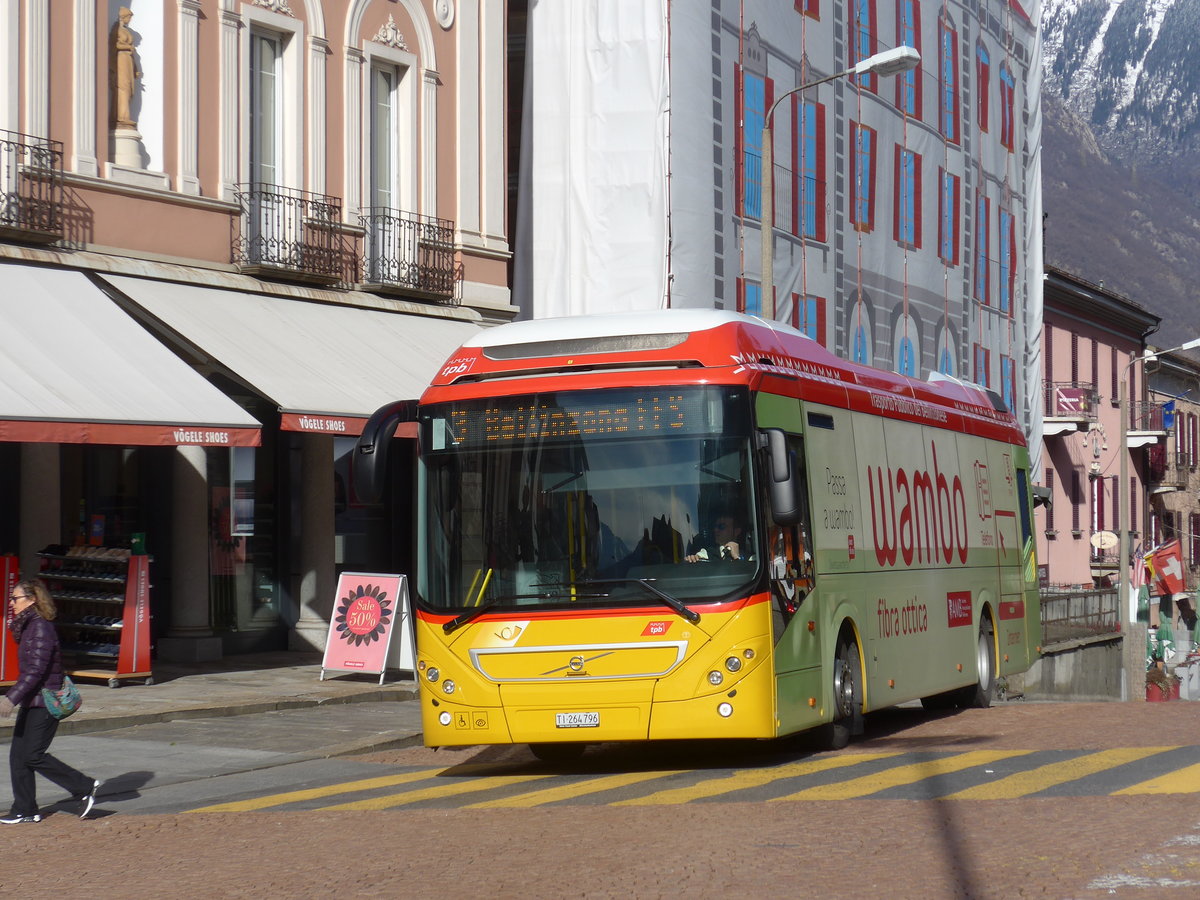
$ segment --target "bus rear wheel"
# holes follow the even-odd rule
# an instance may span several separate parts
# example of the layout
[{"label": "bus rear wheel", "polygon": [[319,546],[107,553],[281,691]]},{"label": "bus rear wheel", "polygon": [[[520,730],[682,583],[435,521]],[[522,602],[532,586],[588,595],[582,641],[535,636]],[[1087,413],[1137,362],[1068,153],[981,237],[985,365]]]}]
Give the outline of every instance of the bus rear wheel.
[{"label": "bus rear wheel", "polygon": [[989,708],[994,698],[996,681],[995,676],[995,652],[994,629],[991,618],[983,618],[977,644],[977,683],[973,686],[964,689],[961,707]]}]

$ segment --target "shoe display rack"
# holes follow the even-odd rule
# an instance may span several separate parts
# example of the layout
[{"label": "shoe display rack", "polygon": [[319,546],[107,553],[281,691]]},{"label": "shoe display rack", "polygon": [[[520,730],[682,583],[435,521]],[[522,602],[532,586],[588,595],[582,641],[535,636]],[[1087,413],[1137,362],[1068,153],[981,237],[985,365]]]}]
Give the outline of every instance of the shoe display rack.
[{"label": "shoe display rack", "polygon": [[38,554],[41,560],[40,576],[48,585],[59,609],[57,624],[62,648],[64,669],[74,678],[107,680],[110,687],[119,687],[124,680],[137,679],[153,684],[150,658],[149,557],[120,548],[72,547],[60,553],[47,550]]}]

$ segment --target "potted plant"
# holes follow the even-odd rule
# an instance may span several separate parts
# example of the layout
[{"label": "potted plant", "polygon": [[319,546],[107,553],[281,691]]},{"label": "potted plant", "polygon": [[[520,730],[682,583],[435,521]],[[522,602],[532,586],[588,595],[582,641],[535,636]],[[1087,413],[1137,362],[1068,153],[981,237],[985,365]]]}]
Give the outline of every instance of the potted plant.
[{"label": "potted plant", "polygon": [[1179,699],[1180,691],[1180,681],[1163,667],[1155,666],[1148,670],[1146,680],[1146,702],[1164,702]]}]

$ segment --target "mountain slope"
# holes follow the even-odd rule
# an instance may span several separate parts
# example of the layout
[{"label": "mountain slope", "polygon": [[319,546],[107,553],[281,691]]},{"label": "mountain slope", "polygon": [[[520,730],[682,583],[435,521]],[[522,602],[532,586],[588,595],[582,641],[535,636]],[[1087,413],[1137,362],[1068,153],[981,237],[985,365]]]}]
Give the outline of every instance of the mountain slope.
[{"label": "mountain slope", "polygon": [[1158,339],[1167,344],[1200,335],[1200,306],[1195,285],[1200,284],[1200,206],[1197,202],[1200,165],[1200,71],[1190,47],[1200,44],[1200,4],[1185,0],[1048,0],[1044,7],[1045,79],[1043,94],[1043,175],[1046,261],[1125,296],[1164,318]]}]

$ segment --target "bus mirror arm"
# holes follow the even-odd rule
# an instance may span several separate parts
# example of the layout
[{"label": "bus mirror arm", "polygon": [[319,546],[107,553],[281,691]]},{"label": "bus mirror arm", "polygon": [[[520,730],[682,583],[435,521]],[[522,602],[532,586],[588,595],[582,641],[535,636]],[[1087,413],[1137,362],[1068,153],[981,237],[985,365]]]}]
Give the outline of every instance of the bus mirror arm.
[{"label": "bus mirror arm", "polygon": [[800,517],[800,508],[794,468],[786,434],[779,428],[769,428],[760,430],[760,445],[767,448],[769,490],[774,520],[778,525],[789,525],[797,523]]},{"label": "bus mirror arm", "polygon": [[412,400],[397,401],[380,408],[371,416],[358,440],[355,450],[354,489],[359,498],[366,502],[378,503],[383,494],[383,482],[386,475],[390,442],[400,423],[416,421],[417,402]]}]

